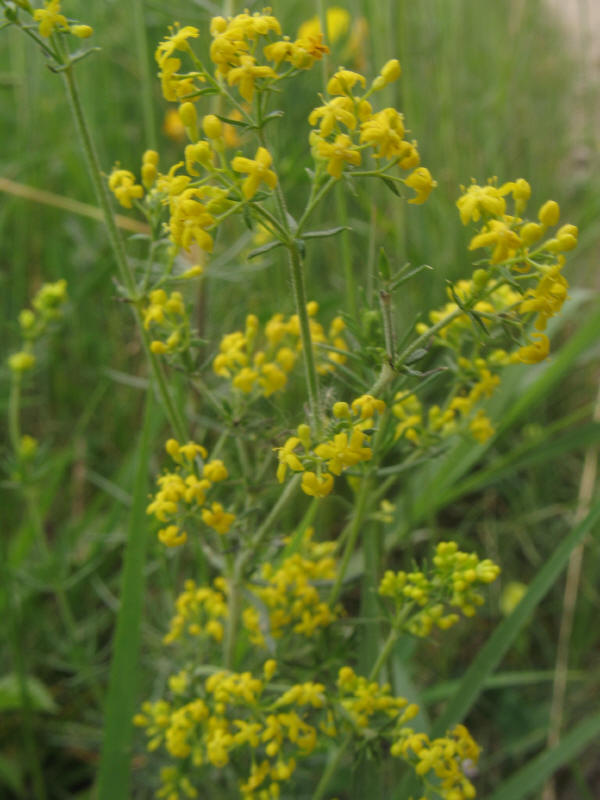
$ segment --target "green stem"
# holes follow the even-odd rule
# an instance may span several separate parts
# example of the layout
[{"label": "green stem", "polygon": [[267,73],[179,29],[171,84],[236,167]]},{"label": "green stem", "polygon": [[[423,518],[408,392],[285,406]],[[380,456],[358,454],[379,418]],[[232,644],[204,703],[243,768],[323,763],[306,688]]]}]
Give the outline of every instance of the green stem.
[{"label": "green stem", "polygon": [[153,82],[148,56],[148,49],[143,5],[143,0],[132,0],[133,10],[133,20],[137,57],[139,65],[141,82],[141,97],[144,125],[145,140],[148,148],[156,149],[156,129],[152,88]]},{"label": "green stem", "polygon": [[298,473],[289,482],[266,518],[256,532],[252,542],[240,552],[234,564],[229,584],[228,607],[228,617],[224,645],[224,664],[227,669],[231,669],[234,663],[235,647],[241,611],[241,603],[244,574],[249,561],[254,557],[258,549],[271,529],[273,523],[294,493],[300,482],[301,477]]},{"label": "green stem", "polygon": [[394,360],[395,340],[393,326],[392,301],[392,296],[390,292],[383,290],[379,294],[379,298],[382,315],[384,338],[387,359],[391,365]]},{"label": "green stem", "polygon": [[175,405],[167,386],[161,363],[149,348],[149,336],[142,323],[140,312],[137,303],[137,289],[133,273],[129,264],[124,245],[117,227],[111,205],[107,187],[103,179],[100,165],[89,127],[85,118],[73,72],[73,68],[71,64],[61,72],[82,147],[89,175],[92,181],[98,201],[103,212],[109,240],[114,254],[120,278],[134,304],[135,314],[155,381],[171,426],[177,437],[184,441],[188,438],[187,427],[179,409]]},{"label": "green stem", "polygon": [[330,606],[334,606],[339,597],[346,572],[360,532],[362,528],[365,511],[367,507],[370,493],[372,489],[370,475],[363,475],[347,537],[344,551],[338,567],[336,579],[332,588],[328,601]]},{"label": "green stem", "polygon": [[328,763],[325,770],[313,795],[311,800],[322,800],[331,779],[337,770],[343,756],[351,742],[353,737],[352,733],[348,733],[340,745],[332,759]]},{"label": "green stem", "polygon": [[291,241],[287,248],[288,252],[292,287],[295,303],[300,325],[300,332],[303,352],[309,404],[311,418],[317,438],[320,436],[322,427],[320,397],[318,379],[315,362],[313,345],[310,330],[309,318],[306,306],[307,304],[302,266],[298,247],[295,241]]},{"label": "green stem", "polygon": [[344,186],[338,182],[336,189],[336,198],[337,214],[340,224],[346,228],[341,234],[341,254],[345,280],[346,300],[346,307],[348,312],[353,319],[357,319],[358,313],[356,290],[348,229],[349,225],[347,207]]},{"label": "green stem", "polygon": [[11,383],[9,396],[8,413],[8,425],[10,442],[14,453],[17,458],[20,451],[21,431],[19,415],[21,394],[21,376],[13,374],[11,377]]},{"label": "green stem", "polygon": [[298,223],[298,227],[295,235],[299,238],[313,210],[332,188],[336,184],[337,180],[336,178],[330,177],[317,193],[311,196],[303,213]]}]

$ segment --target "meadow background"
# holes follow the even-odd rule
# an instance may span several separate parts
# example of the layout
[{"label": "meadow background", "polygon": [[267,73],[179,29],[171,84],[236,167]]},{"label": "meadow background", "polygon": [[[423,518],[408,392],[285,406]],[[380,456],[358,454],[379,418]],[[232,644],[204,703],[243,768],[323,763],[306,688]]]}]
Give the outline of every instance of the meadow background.
[{"label": "meadow background", "polygon": [[[398,521],[419,553],[427,542],[451,537],[499,563],[504,571],[483,619],[452,633],[441,649],[425,643],[413,655],[411,681],[427,709],[440,708],[489,634],[491,621],[501,619],[501,599],[509,581],[529,582],[574,524],[584,469],[594,485],[593,449],[599,426],[592,424],[600,364],[599,248],[600,208],[598,109],[600,97],[588,2],[573,4],[582,25],[573,28],[543,0],[359,0],[339,4],[366,23],[360,49],[343,61],[343,41],[331,57],[348,67],[356,56],[369,77],[389,58],[399,57],[404,75],[390,96],[404,113],[438,187],[425,207],[408,207],[382,186],[378,193],[377,241],[368,232],[372,206],[348,196],[349,252],[344,256],[336,239],[308,252],[307,281],[327,313],[338,309],[345,290],[340,257],[351,257],[359,284],[369,287],[377,250],[382,244],[394,262],[432,265],[404,287],[396,306],[398,328],[407,330],[421,314],[445,301],[445,281],[469,274],[468,232],[461,226],[455,206],[460,185],[496,174],[501,182],[524,176],[533,186],[532,207],[551,197],[561,204],[562,218],[580,226],[580,242],[566,272],[572,296],[552,330],[553,355],[548,363],[511,374],[495,401],[501,434],[476,462],[457,452],[456,473],[442,476],[426,499],[413,482]],[[45,68],[44,59],[17,30],[0,31],[0,262],[1,342],[6,355],[18,346],[17,316],[42,282],[67,278],[70,298],[64,325],[50,338],[24,400],[23,429],[40,440],[44,457],[32,499],[49,546],[41,546],[36,522],[12,484],[7,442],[3,441],[1,618],[17,621],[29,672],[36,679],[35,734],[50,798],[92,798],[99,756],[107,679],[134,476],[133,467],[147,376],[143,351],[130,314],[116,298],[113,259],[102,222],[62,206],[66,200],[95,205],[60,81]],[[94,43],[103,49],[76,69],[86,111],[95,132],[102,166],[108,172],[116,161],[137,171],[142,151],[156,145],[165,164],[174,162],[182,146],[164,132],[168,104],[162,99],[152,58],[153,48],[173,20],[200,27],[221,8],[215,2],[128,0],[91,3],[70,0],[67,11],[94,26]],[[491,798],[500,783],[545,749],[565,587],[561,577],[513,645],[467,722],[483,749],[479,795]],[[251,233],[230,244],[204,282],[196,323],[214,352],[222,332],[236,329],[250,311],[263,317],[292,305],[286,268],[274,259],[251,265],[244,260]],[[565,729],[589,713],[599,690],[598,540],[587,541],[571,638]],[[142,655],[135,682],[139,701],[161,685],[167,666],[161,642],[183,569],[151,541],[147,559]],[[22,716],[12,678],[14,654],[4,636],[0,645],[0,797],[27,798],[27,756],[20,744]],[[317,70],[302,83],[306,94],[281,104],[293,124],[282,126],[278,145],[289,182],[302,186],[309,129],[302,110],[312,108],[320,83]],[[586,747],[562,765],[556,779],[556,798],[590,800],[600,795],[600,765],[594,747]],[[292,34],[312,9],[309,3],[272,2],[273,10]],[[149,474],[159,471],[166,426],[160,412],[154,410]],[[151,796],[141,740],[133,772],[133,797]],[[6,411],[9,377],[4,354],[0,371],[2,412]],[[61,614],[55,588],[66,594],[73,616]],[[12,182],[57,195],[23,194]]]}]

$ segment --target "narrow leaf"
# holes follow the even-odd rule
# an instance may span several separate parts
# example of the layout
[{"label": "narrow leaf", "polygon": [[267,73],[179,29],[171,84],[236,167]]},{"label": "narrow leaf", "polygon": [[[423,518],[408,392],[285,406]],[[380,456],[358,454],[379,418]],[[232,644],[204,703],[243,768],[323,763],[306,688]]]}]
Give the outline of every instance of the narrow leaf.
[{"label": "narrow leaf", "polygon": [[[49,690],[40,680],[33,676],[26,676],[25,685],[29,698],[31,710],[49,713],[56,713],[58,708]],[[21,710],[23,706],[21,688],[18,676],[13,672],[0,678],[0,712]]]},{"label": "narrow leaf", "polygon": [[499,789],[489,796],[487,800],[520,800],[530,795],[541,787],[549,777],[561,767],[570,763],[591,743],[596,743],[600,734],[600,714],[594,714],[583,721],[565,735],[556,747],[545,751],[529,762],[501,785]]},{"label": "narrow leaf", "polygon": [[335,235],[340,233],[346,230],[350,230],[349,226],[338,226],[336,227],[319,231],[312,231],[302,234],[302,239],[323,238]]},{"label": "narrow leaf", "polygon": [[102,750],[99,770],[97,800],[125,800],[130,797],[129,785],[133,724],[132,719],[138,700],[139,675],[138,666],[145,579],[144,571],[148,531],[145,511],[148,487],[148,467],[151,451],[151,432],[153,428],[154,412],[153,392],[149,391],[146,396],[146,408],[138,451],[132,506],[129,521],[127,542],[124,557],[120,603],[115,634],[106,705]]},{"label": "narrow leaf", "polygon": [[400,197],[402,196],[399,190],[394,181],[393,181],[388,178],[381,176],[381,179],[384,183],[396,196]]},{"label": "narrow leaf", "polygon": [[263,245],[249,252],[247,256],[248,260],[251,260],[275,249],[278,247],[283,246],[282,242],[278,240],[274,240]]}]

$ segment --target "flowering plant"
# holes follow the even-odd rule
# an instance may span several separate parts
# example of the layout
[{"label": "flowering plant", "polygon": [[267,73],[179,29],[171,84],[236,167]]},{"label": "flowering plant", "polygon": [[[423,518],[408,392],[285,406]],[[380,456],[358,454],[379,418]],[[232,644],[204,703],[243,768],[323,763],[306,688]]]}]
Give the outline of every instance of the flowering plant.
[{"label": "flowering plant", "polygon": [[[164,99],[175,104],[188,141],[176,162],[164,166],[156,149],[142,153],[139,174],[119,164],[103,177],[78,101],[72,66],[91,51],[70,52],[70,35],[87,40],[92,30],[63,16],[59,0],[50,0],[41,8],[3,2],[10,21],[36,40],[65,81],[117,259],[120,297],[132,307],[169,425],[163,466],[146,509],[168,558],[183,549],[187,571],[164,642],[172,664],[164,686],[134,716],[160,769],[157,796],[173,800],[208,792],[252,800],[290,796],[327,797],[347,760],[359,756],[396,760],[421,780],[421,797],[459,800],[476,796],[472,777],[480,749],[462,723],[432,737],[415,726],[419,707],[392,688],[391,656],[400,639],[440,636],[485,603],[481,589],[498,578],[499,566],[448,541],[437,543],[430,560],[417,565],[409,552],[401,570],[383,537],[392,525],[404,468],[441,455],[455,440],[482,446],[497,432],[489,403],[509,365],[532,365],[547,358],[551,347],[545,326],[566,301],[565,254],[577,245],[577,227],[560,223],[559,204],[548,199],[531,219],[526,212],[532,189],[524,178],[463,186],[456,204],[462,224],[476,224],[468,249],[479,257],[470,276],[448,286],[448,302],[396,336],[395,292],[425,267],[395,267],[383,250],[378,264],[377,321],[370,326],[376,297],[366,297],[367,308],[321,314],[315,285],[307,296],[303,260],[306,250],[325,238],[347,235],[347,226],[316,227],[317,211],[342,182],[358,193],[371,181],[381,181],[402,201],[423,205],[437,186],[400,111],[384,102],[386,88],[402,77],[398,59],[387,60],[374,78],[344,67],[329,71],[314,108],[306,109],[307,168],[302,211],[294,217],[289,210],[289,190],[273,130],[287,121],[276,100],[330,53],[319,26],[288,37],[271,11],[212,17],[208,53],[200,53],[201,29],[175,24],[157,46],[155,57]],[[273,315],[244,314],[239,330],[221,331],[220,340],[207,342],[194,326],[193,292],[211,272],[223,239],[239,235],[240,220],[262,241],[245,256],[250,260],[285,254],[292,291]],[[16,385],[34,364],[31,345],[66,294],[61,282],[43,290],[20,320],[26,345],[8,360]],[[141,214],[147,226],[145,267],[136,270],[116,229],[108,191],[121,208]],[[200,396],[201,407],[180,400],[172,388],[179,382]],[[363,632],[353,589],[360,579],[359,607],[370,611],[370,629]]]}]

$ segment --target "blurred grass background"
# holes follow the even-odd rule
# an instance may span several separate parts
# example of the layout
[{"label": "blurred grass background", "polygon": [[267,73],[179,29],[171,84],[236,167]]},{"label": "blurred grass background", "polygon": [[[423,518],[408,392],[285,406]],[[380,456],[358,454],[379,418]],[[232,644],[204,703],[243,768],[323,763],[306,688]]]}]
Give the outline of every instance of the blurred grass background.
[{"label": "blurred grass background", "polygon": [[[68,279],[70,302],[65,324],[50,342],[26,397],[23,429],[42,440],[46,452],[40,504],[51,554],[40,553],[21,503],[6,481],[2,517],[30,672],[47,687],[46,710],[34,715],[50,798],[89,798],[97,763],[105,688],[133,477],[133,457],[146,384],[144,357],[129,315],[116,298],[112,255],[101,222],[4,191],[0,196],[0,290],[4,352],[17,346],[17,314],[44,280]],[[574,295],[553,342],[553,350],[595,311],[600,224],[599,148],[594,108],[600,98],[589,49],[542,0],[379,0],[338,3],[366,23],[357,46],[349,51],[347,38],[333,48],[331,65],[357,66],[371,77],[388,58],[399,57],[404,71],[399,85],[386,89],[388,102],[400,108],[438,187],[425,207],[408,206],[381,186],[372,186],[368,202],[348,196],[351,256],[358,283],[368,287],[374,252],[383,244],[393,261],[434,266],[407,285],[397,303],[398,330],[407,329],[422,312],[445,300],[445,281],[469,274],[468,232],[461,227],[454,204],[461,185],[496,174],[501,182],[523,176],[533,185],[532,209],[550,197],[560,202],[563,218],[580,226],[580,244],[566,270]],[[157,142],[163,166],[179,159],[182,147],[163,132],[167,109],[154,76],[153,47],[174,20],[203,27],[219,5],[205,2],[72,2],[64,3],[68,14],[91,24],[101,51],[77,67],[78,80],[106,172],[116,161],[138,172],[142,150]],[[504,579],[528,582],[564,533],[576,505],[584,448],[580,442],[557,459],[514,470],[419,521],[416,540],[453,536],[502,563]],[[17,30],[0,31],[0,177],[94,205],[95,199],[79,153],[60,80],[45,68],[44,59]],[[537,672],[537,681],[487,690],[468,722],[484,748],[482,796],[542,747],[546,736],[563,587],[558,584],[502,664],[502,670]],[[285,265],[272,261],[262,269],[248,269],[236,258],[205,281],[203,332],[213,344],[252,311],[263,317],[292,307]],[[489,464],[529,442],[548,443],[554,423],[589,420],[598,380],[598,342],[575,356],[560,383],[493,447]],[[598,558],[586,558],[572,641],[567,718],[575,720],[598,690]],[[283,158],[292,211],[305,201],[304,167],[308,165],[306,111],[318,103],[319,68],[298,82],[298,94],[281,102],[289,123],[270,131]],[[165,676],[160,644],[176,582],[176,570],[152,543],[147,569],[151,601],[146,610],[139,699]],[[461,674],[487,633],[470,624],[431,652],[425,647],[417,657],[416,681],[421,688]],[[344,290],[338,240],[308,250],[308,293],[329,310],[339,310]],[[18,745],[19,710],[6,705],[0,721],[0,796],[27,797],[24,757]],[[558,797],[588,799],[600,795],[600,771],[591,751],[559,774]],[[271,5],[287,31],[293,34],[311,6],[282,0]],[[52,588],[60,581],[77,613],[69,636],[56,612]],[[157,412],[152,423],[156,472],[166,427]],[[133,796],[150,797],[146,771],[137,769]],[[10,652],[0,650],[0,676],[12,671]],[[8,378],[3,356],[1,403],[5,412]],[[370,240],[368,224],[376,204],[377,241]],[[523,390],[524,383],[506,388],[510,398]],[[335,220],[323,209],[320,226]],[[498,615],[498,595],[489,614]]]}]

